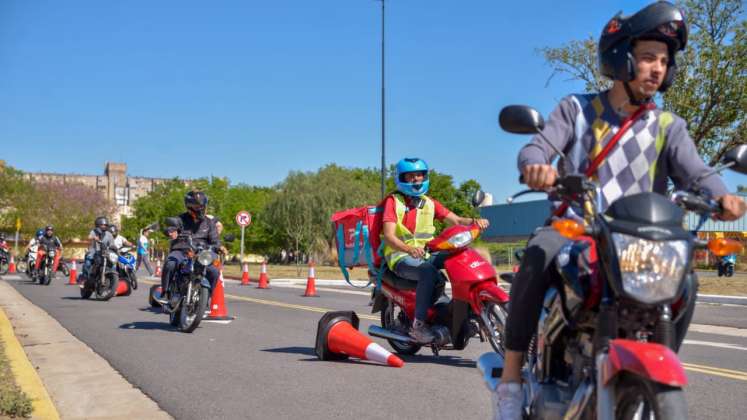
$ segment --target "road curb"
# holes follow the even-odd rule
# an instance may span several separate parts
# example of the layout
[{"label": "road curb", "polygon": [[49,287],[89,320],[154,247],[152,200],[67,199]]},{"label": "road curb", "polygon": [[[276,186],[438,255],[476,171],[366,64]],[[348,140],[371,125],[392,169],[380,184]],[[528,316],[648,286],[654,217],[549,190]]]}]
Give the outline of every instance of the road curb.
[{"label": "road curb", "polygon": [[[0,281],[0,306],[8,316],[15,330],[15,334],[23,348],[29,361],[36,370],[62,419],[74,419],[107,418],[107,420],[144,418],[153,419],[172,419],[170,415],[159,408],[157,404],[140,390],[131,384],[102,357],[74,336],[50,315],[27,299],[6,281]],[[96,393],[102,389],[106,389],[107,393]]]},{"label": "road curb", "polygon": [[16,384],[31,400],[33,409],[32,414],[33,418],[40,418],[53,420],[60,418],[59,414],[48,393],[41,379],[32,365],[15,334],[10,320],[0,305],[0,338],[5,345],[5,350],[6,356],[10,363],[10,369]]},{"label": "road curb", "polygon": [[733,305],[742,305],[747,306],[747,297],[735,296],[722,295],[718,295],[698,294],[697,302],[702,303],[732,304]]}]

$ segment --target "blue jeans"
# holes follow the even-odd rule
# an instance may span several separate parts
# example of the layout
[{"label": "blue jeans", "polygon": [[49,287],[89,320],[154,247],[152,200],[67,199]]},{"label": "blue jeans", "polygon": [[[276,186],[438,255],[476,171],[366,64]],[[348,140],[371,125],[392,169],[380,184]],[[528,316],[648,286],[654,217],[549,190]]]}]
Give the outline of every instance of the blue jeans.
[{"label": "blue jeans", "polygon": [[406,256],[397,262],[393,271],[399,277],[410,280],[417,281],[415,318],[422,321],[426,321],[427,311],[434,301],[434,291],[439,279],[439,270],[444,266],[445,255],[437,255],[424,259],[414,258],[410,256]]}]

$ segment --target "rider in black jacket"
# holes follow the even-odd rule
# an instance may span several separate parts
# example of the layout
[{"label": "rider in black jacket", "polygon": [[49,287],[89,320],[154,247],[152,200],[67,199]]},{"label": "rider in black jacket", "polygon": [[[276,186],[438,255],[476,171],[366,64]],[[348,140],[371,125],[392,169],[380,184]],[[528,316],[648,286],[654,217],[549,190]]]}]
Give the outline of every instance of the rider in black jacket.
[{"label": "rider in black jacket", "polygon": [[[169,284],[177,267],[187,258],[186,253],[190,248],[190,237],[193,247],[201,246],[204,248],[211,247],[216,253],[220,246],[219,236],[214,222],[206,216],[206,209],[208,202],[208,198],[203,192],[191,191],[185,195],[184,201],[187,212],[183,213],[178,216],[181,222],[179,227],[171,226],[167,228],[167,234],[177,231],[177,237],[171,241],[170,252],[163,269],[161,283],[163,292],[162,296],[158,301],[162,304],[168,304],[167,292]],[[219,270],[213,265],[206,267],[206,276],[213,289],[219,276]]]},{"label": "rider in black jacket", "polygon": [[[56,250],[61,253],[62,249],[62,244],[60,240],[54,233],[54,229],[52,225],[47,225],[44,230],[44,234],[39,240],[39,246],[43,247],[44,251]],[[36,268],[38,269],[42,260],[36,260]],[[61,258],[58,255],[57,259]]]}]

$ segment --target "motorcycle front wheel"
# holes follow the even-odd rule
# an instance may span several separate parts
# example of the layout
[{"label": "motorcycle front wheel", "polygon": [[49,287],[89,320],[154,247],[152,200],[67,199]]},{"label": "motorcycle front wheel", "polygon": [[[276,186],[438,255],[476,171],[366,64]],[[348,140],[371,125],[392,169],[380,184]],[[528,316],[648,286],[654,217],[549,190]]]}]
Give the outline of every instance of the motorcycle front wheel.
[{"label": "motorcycle front wheel", "polygon": [[107,301],[114,297],[116,293],[117,288],[119,279],[116,273],[106,273],[101,284],[98,285],[97,290],[97,294],[100,300]]},{"label": "motorcycle front wheel", "polygon": [[9,264],[6,262],[4,261],[0,263],[0,275],[4,275],[8,273],[9,268]]},{"label": "motorcycle front wheel", "polygon": [[688,412],[683,390],[679,388],[666,386],[632,375],[623,375],[616,386],[617,411],[615,418],[621,420],[654,418],[658,420],[686,419]]},{"label": "motorcycle front wheel", "polygon": [[182,332],[189,333],[193,332],[200,323],[207,308],[207,303],[209,295],[209,289],[206,287],[199,287],[199,289],[192,289],[191,303],[187,306],[184,302],[179,315],[179,328]]},{"label": "motorcycle front wheel", "polygon": [[505,325],[507,314],[506,308],[502,305],[497,304],[493,302],[486,302],[483,307],[481,317],[482,321],[481,325],[483,329],[483,333],[495,352],[503,356],[505,353],[504,343]]},{"label": "motorcycle front wheel", "polygon": [[132,290],[136,290],[138,287],[137,277],[135,273],[133,272],[128,272],[128,275],[130,283]]},{"label": "motorcycle front wheel", "polygon": [[[385,298],[385,306],[381,311],[381,324],[384,329],[395,331],[406,336],[409,334],[409,327],[412,322],[403,310]],[[414,343],[407,343],[395,340],[387,339],[388,343],[398,354],[409,355],[415,355],[422,346]]]}]

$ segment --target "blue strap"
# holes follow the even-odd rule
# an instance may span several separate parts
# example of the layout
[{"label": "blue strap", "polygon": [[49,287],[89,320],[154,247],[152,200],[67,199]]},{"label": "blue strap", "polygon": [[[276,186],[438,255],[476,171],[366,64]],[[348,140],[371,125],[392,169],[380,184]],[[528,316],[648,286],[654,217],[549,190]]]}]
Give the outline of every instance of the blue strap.
[{"label": "blue strap", "polygon": [[354,236],[354,247],[352,263],[357,265],[357,262],[360,256],[360,238],[362,223],[360,220],[356,225]]},{"label": "blue strap", "polygon": [[341,270],[346,280],[350,283],[348,270],[347,270],[344,259],[345,252],[344,241],[344,235],[343,226],[344,225],[340,224],[337,229],[338,259],[338,263]]}]

